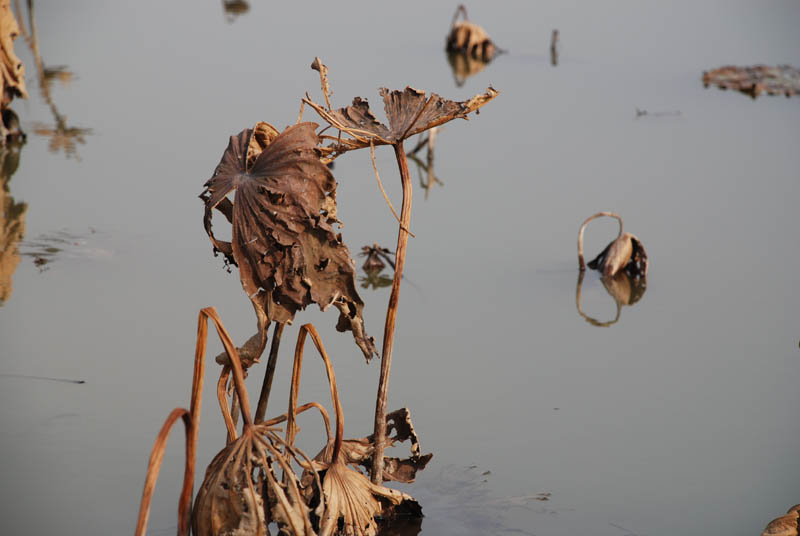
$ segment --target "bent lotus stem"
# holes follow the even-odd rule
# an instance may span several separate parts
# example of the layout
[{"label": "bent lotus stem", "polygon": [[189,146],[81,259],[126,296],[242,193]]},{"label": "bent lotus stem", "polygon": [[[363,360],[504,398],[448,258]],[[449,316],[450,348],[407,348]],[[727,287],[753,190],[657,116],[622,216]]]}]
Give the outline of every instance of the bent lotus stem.
[{"label": "bent lotus stem", "polygon": [[584,230],[589,222],[597,218],[605,216],[617,219],[619,223],[619,232],[618,237],[623,234],[623,220],[618,214],[611,212],[598,212],[585,220],[579,229],[578,240],[578,258],[580,271],[585,271],[585,264],[583,254],[583,242]]},{"label": "bent lotus stem", "polygon": [[[332,399],[334,406],[336,422],[336,428],[331,463],[335,463],[338,459],[343,437],[343,412],[339,397],[334,370],[329,357],[326,352],[319,335],[313,325],[309,323],[302,326],[299,331],[295,353],[289,402],[289,409],[287,414],[286,441],[287,449],[292,448],[297,431],[296,422],[296,416],[299,412],[297,405],[304,347],[307,333],[310,336],[325,365]],[[330,441],[330,432],[327,423],[327,414],[323,413],[328,431]],[[307,404],[300,409],[311,405]]]},{"label": "bent lotus stem", "polygon": [[397,246],[395,256],[395,268],[392,286],[387,312],[382,351],[381,370],[377,395],[374,428],[375,445],[371,475],[372,482],[376,484],[382,484],[384,443],[386,435],[386,407],[396,320],[400,287],[404,266],[410,226],[412,199],[412,184],[402,140],[393,145],[401,177],[403,196]]}]

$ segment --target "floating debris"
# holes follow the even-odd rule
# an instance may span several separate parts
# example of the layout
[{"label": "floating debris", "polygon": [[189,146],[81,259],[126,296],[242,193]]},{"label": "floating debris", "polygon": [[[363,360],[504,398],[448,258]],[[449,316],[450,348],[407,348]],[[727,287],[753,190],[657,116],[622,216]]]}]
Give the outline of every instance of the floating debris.
[{"label": "floating debris", "polygon": [[764,93],[771,95],[784,95],[789,97],[800,93],[800,69],[787,65],[774,66],[756,65],[747,67],[726,66],[709,71],[704,72],[702,80],[705,87],[713,84],[724,90],[728,89],[740,91],[755,98]]},{"label": "floating debris", "polygon": [[231,23],[240,16],[248,12],[250,8],[249,3],[245,0],[223,0],[223,9],[225,13],[227,22]]}]

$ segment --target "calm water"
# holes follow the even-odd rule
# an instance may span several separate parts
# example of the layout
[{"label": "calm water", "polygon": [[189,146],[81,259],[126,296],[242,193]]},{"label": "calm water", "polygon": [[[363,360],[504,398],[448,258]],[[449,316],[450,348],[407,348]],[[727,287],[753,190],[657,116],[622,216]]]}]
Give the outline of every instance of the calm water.
[{"label": "calm water", "polygon": [[[329,65],[336,107],[361,94],[380,112],[377,88],[413,86],[463,101],[491,84],[503,93],[469,121],[447,124],[437,140],[436,173],[445,185],[416,192],[405,284],[401,297],[389,407],[409,406],[432,464],[409,490],[424,503],[423,535],[504,533],[627,535],[759,534],[767,522],[800,500],[800,347],[800,278],[796,212],[800,196],[800,98],[758,98],[701,87],[701,71],[728,64],[800,64],[800,2],[556,2],[470,3],[470,14],[508,52],[457,88],[442,47],[455,4],[348,2],[310,6],[253,2],[247,14],[227,17],[220,2],[36,2],[40,52],[47,66],[65,65],[75,76],[69,85],[53,82],[52,99],[71,127],[93,129],[71,155],[48,150],[49,137],[34,134],[37,123],[54,124],[37,84],[31,51],[20,38],[15,45],[28,70],[29,101],[14,104],[30,136],[8,189],[15,200],[27,203],[22,259],[13,276],[13,292],[0,309],[0,518],[7,534],[125,534],[133,531],[149,449],[162,421],[173,407],[188,405],[197,311],[214,304],[237,342],[254,333],[255,317],[235,273],[226,273],[203,232],[200,194],[230,136],[262,119],[281,127],[293,123],[305,90],[320,100],[318,77],[308,66],[317,54]],[[652,261],[645,295],[610,327],[595,327],[579,316],[575,302],[577,229],[584,218],[599,210],[617,210],[645,245]],[[397,229],[374,180],[368,153],[359,151],[336,160],[339,212],[351,252],[374,242],[393,247]],[[334,361],[343,396],[346,438],[370,433],[379,365],[366,365],[350,336],[335,332],[336,313],[308,310],[298,320],[316,324]],[[165,460],[150,521],[150,534],[173,534],[182,463],[182,440],[176,431]],[[213,394],[217,365],[208,366],[197,479],[224,442],[224,430]],[[583,280],[582,310],[601,321],[614,319],[617,308],[593,271]],[[299,324],[286,329],[270,414],[286,411],[290,348]],[[380,341],[388,289],[363,290],[367,330]],[[300,398],[329,402],[322,366],[309,358]],[[401,192],[391,149],[377,150],[382,178],[397,208]],[[611,219],[588,227],[586,249],[592,256],[617,234]],[[302,423],[308,451],[322,445],[321,425],[311,417]],[[550,66],[549,41],[552,28],[561,30],[560,63]],[[18,375],[86,380],[83,385],[23,378]],[[263,369],[255,369],[248,384],[256,394]]]}]

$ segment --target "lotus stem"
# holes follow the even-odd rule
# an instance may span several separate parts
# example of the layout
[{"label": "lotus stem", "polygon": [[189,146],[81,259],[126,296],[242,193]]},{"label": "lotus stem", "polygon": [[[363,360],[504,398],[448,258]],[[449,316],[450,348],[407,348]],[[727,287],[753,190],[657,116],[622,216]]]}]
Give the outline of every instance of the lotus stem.
[{"label": "lotus stem", "polygon": [[[158,476],[163,459],[166,445],[170,430],[178,419],[182,419],[184,423],[186,440],[189,444],[192,434],[191,416],[186,408],[176,408],[168,416],[158,434],[150,455],[145,483],[142,495],[135,536],[144,536],[148,522],[151,502]],[[182,533],[179,528],[179,535],[188,533]],[[188,458],[186,463],[188,471]]]},{"label": "lotus stem", "polygon": [[377,395],[374,428],[374,437],[375,445],[371,476],[372,482],[378,485],[382,483],[384,445],[386,434],[386,408],[392,353],[400,287],[404,268],[407,244],[409,235],[407,231],[410,225],[412,201],[412,184],[402,140],[393,145],[401,177],[403,195],[401,211],[401,221],[398,233],[398,239],[395,257],[395,268],[393,281],[386,318],[382,353],[381,370]]},{"label": "lotus stem", "polygon": [[255,424],[263,423],[266,413],[268,400],[271,390],[277,359],[281,336],[284,328],[284,324],[277,322],[275,324],[268,362],[259,399],[255,416]]},{"label": "lotus stem", "polygon": [[583,254],[583,242],[584,230],[588,223],[594,219],[604,216],[611,217],[617,219],[619,223],[619,232],[618,237],[623,234],[623,220],[618,214],[610,212],[598,212],[585,220],[579,229],[578,240],[578,258],[580,271],[585,271],[585,264]]}]

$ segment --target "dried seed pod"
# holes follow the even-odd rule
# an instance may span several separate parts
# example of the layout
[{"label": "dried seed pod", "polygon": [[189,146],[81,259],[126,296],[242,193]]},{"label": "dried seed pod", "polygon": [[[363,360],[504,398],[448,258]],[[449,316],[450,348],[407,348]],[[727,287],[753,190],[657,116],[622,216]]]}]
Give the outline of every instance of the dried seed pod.
[{"label": "dried seed pod", "polygon": [[[459,5],[454,16],[446,42],[446,50],[450,52],[462,54],[487,62],[492,60],[496,52],[496,47],[485,30],[480,26],[468,20],[466,9],[464,5]],[[457,21],[460,14],[464,20]]]},{"label": "dried seed pod", "polygon": [[[265,425],[246,425],[241,437],[231,443],[216,456],[209,466],[195,501],[192,526],[194,535],[243,534],[265,536],[269,534],[267,527],[272,520],[295,536],[310,536],[316,534],[310,520],[311,509],[305,503],[305,491],[291,467],[292,460],[308,466],[310,461],[295,449],[290,447],[285,455],[279,448],[285,444],[272,427]],[[319,489],[318,474],[310,481]],[[278,468],[283,469],[284,481],[277,473]],[[324,511],[324,498],[317,513]]]},{"label": "dried seed pod", "polygon": [[617,219],[619,223],[619,236],[613,241],[594,259],[588,263],[589,268],[601,271],[604,277],[611,277],[623,270],[634,276],[641,276],[646,275],[648,267],[648,258],[641,241],[633,234],[624,232],[622,219],[619,215],[609,212],[599,212],[586,219],[579,229],[578,244],[579,267],[581,271],[586,270],[583,255],[583,236],[586,225],[595,218],[606,216]]},{"label": "dried seed pod", "polygon": [[576,285],[576,307],[580,315],[589,323],[598,327],[608,327],[619,321],[622,307],[634,305],[641,299],[646,290],[646,276],[633,276],[624,271],[619,272],[615,275],[601,278],[601,281],[606,290],[614,300],[616,305],[616,314],[614,319],[607,321],[601,321],[589,316],[583,311],[581,301],[581,292],[585,271],[579,271],[578,281]]}]

